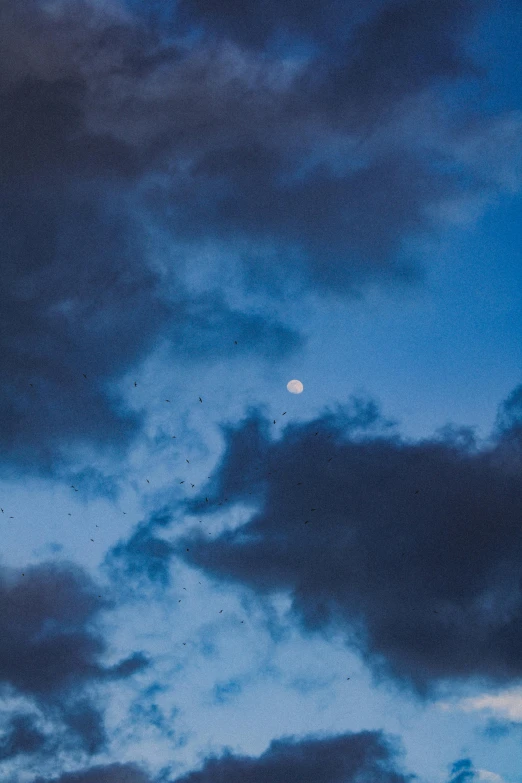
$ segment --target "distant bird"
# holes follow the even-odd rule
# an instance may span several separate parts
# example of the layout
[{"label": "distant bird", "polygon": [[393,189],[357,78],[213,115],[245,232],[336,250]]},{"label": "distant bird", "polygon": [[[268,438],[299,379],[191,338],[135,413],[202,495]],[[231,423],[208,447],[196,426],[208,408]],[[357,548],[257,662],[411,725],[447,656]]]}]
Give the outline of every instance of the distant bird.
[{"label": "distant bird", "polygon": [[191,487],[196,487],[194,486],[196,485],[191,483]]},{"label": "distant bird", "polygon": [[1,509],[0,509],[3,514],[4,512],[3,508],[2,507]]},{"label": "distant bird", "polygon": [[235,342],[233,343],[237,345],[239,343],[237,341],[233,341]]},{"label": "distant bird", "polygon": [[86,374],[83,374],[83,376],[86,380],[87,377]]},{"label": "distant bird", "polygon": [[90,540],[93,542],[94,542],[94,539],[91,538]]},{"label": "distant bird", "polygon": [[71,516],[71,513],[68,513],[69,516]]},{"label": "distant bird", "polygon": [[205,500],[208,504],[209,501],[208,500],[208,497],[206,497]]},{"label": "distant bird", "polygon": [[185,480],[181,481],[180,480],[180,484],[186,483],[183,481]]},{"label": "distant bird", "polygon": [[350,677],[347,677],[347,680],[350,680]]},{"label": "distant bird", "polygon": [[274,425],[276,422],[276,420],[273,420]]},{"label": "distant bird", "polygon": [[332,461],[333,458],[330,458],[327,460],[328,462]]},{"label": "distant bird", "polygon": [[170,403],[170,400],[166,399],[165,401]]},{"label": "distant bird", "polygon": [[200,403],[202,403],[202,398],[201,397],[197,398],[199,399]]},{"label": "distant bird", "polygon": [[287,412],[286,411],[281,414],[282,415],[286,415]]},{"label": "distant bird", "polygon": [[150,482],[147,478],[146,480],[148,484],[149,483],[150,485]]},{"label": "distant bird", "polygon": [[186,459],[186,462],[190,464],[188,459]]},{"label": "distant bird", "polygon": [[134,387],[137,387],[137,384],[135,380],[134,385]]},{"label": "distant bird", "polygon": [[33,384],[31,383],[28,384],[32,387],[33,387]]},{"label": "distant bird", "polygon": [[175,434],[173,437],[172,435],[172,438],[176,438]]},{"label": "distant bird", "polygon": [[220,610],[219,613],[222,613],[223,611],[224,610]]}]

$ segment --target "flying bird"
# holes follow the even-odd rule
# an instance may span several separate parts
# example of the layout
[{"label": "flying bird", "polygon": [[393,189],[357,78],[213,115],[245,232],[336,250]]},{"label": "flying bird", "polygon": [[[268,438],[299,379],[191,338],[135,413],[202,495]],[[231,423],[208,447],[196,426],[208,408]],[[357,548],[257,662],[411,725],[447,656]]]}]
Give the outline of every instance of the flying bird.
[{"label": "flying bird", "polygon": [[150,482],[147,478],[146,480],[148,484],[149,483],[150,485]]},{"label": "flying bird", "polygon": [[86,380],[87,377],[86,374],[83,374],[83,376]]},{"label": "flying bird", "polygon": [[286,415],[286,411],[281,414],[282,415]]},{"label": "flying bird", "polygon": [[138,386],[137,385],[136,380],[134,383],[134,387]]},{"label": "flying bird", "polygon": [[201,397],[197,398],[199,399],[200,403],[202,403],[202,398]]}]

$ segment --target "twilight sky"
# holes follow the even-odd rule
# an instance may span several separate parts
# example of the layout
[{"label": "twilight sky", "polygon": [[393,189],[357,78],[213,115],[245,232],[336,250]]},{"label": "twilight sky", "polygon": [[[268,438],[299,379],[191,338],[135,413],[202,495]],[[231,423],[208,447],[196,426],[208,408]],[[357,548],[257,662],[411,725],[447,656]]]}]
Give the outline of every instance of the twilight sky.
[{"label": "twilight sky", "polygon": [[[522,783],[522,6],[519,0],[287,0],[4,0],[0,5],[0,356],[0,778],[7,783]],[[290,379],[303,381],[302,395],[286,391]]]}]

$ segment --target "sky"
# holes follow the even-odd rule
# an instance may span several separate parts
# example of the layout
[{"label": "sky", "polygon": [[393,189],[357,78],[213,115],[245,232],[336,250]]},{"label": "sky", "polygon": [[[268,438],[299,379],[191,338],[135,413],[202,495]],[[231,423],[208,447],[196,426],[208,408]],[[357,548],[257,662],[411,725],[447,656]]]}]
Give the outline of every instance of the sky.
[{"label": "sky", "polygon": [[[0,778],[7,783],[522,783],[522,59],[522,7],[519,0],[334,0],[326,4],[304,0],[4,0],[0,5],[0,526]],[[301,380],[303,393],[288,393],[288,381]]]}]

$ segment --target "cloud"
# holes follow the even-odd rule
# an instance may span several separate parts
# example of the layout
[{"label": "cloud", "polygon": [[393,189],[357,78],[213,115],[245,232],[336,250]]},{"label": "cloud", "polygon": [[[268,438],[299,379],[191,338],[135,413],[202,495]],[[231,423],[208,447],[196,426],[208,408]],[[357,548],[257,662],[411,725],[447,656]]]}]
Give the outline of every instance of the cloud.
[{"label": "cloud", "polygon": [[18,713],[13,713],[10,717],[6,724],[2,726],[2,731],[3,735],[0,741],[0,763],[23,754],[33,754],[42,750],[46,745],[46,736],[38,729],[33,715],[28,714]]},{"label": "cloud", "polygon": [[[121,456],[140,431],[144,416],[129,409],[115,391],[116,383],[166,341],[176,360],[210,361],[223,355],[231,339],[238,339],[239,350],[272,360],[287,356],[303,343],[299,335],[267,312],[231,305],[223,291],[233,269],[233,288],[256,286],[266,298],[294,283],[316,292],[349,296],[366,284],[403,285],[423,274],[404,248],[408,238],[439,230],[464,200],[483,205],[498,191],[518,192],[519,116],[483,114],[472,123],[462,110],[457,117],[437,85],[478,77],[462,46],[482,2],[372,2],[363,14],[356,3],[337,3],[336,9],[303,0],[281,10],[281,4],[215,4],[206,0],[186,0],[179,11],[213,34],[188,37],[161,17],[155,27],[125,5],[73,1],[49,5],[37,0],[7,0],[0,10],[0,156],[2,163],[0,237],[5,254],[1,321],[3,372],[0,388],[0,445],[4,464],[49,475],[63,470],[74,447],[85,444]],[[280,25],[310,41],[298,51],[289,42],[270,48],[267,40]],[[209,292],[193,291],[185,273],[195,265],[216,284]]]},{"label": "cloud", "polygon": [[34,780],[33,783],[152,783],[152,778],[136,765],[131,763],[122,764],[116,763],[108,765],[99,765],[82,771],[62,774],[59,778],[52,779],[39,777]]},{"label": "cloud", "polygon": [[467,712],[472,711],[487,710],[491,711],[494,715],[499,717],[522,723],[522,687],[516,687],[497,694],[486,693],[481,695],[464,699],[457,704],[457,708]]},{"label": "cloud", "polygon": [[490,771],[482,769],[476,769],[470,759],[462,759],[452,764],[451,775],[449,783],[506,783],[506,781],[499,775]]},{"label": "cloud", "polygon": [[340,780],[349,783],[368,777],[377,783],[405,783],[415,777],[400,773],[396,766],[397,750],[392,742],[379,732],[362,732],[321,739],[314,738],[299,740],[288,738],[273,741],[265,752],[258,758],[245,757],[226,754],[218,758],[207,759],[200,771],[191,772],[178,779],[177,783],[221,783],[238,783],[243,780],[252,783],[293,783],[299,781],[303,783],[333,783]]},{"label": "cloud", "polygon": [[226,496],[231,503],[255,499],[259,508],[247,523],[207,540],[197,528],[176,542],[177,552],[184,560],[225,581],[244,584],[262,596],[285,590],[292,600],[292,614],[305,632],[341,630],[349,644],[359,651],[376,676],[390,678],[427,697],[446,680],[461,681],[475,677],[504,685],[522,677],[521,656],[522,583],[520,570],[521,444],[517,389],[501,409],[496,438],[482,448],[450,428],[417,443],[404,441],[383,422],[374,406],[357,405],[324,415],[316,421],[289,425],[278,442],[271,439],[269,423],[256,410],[235,427],[225,428],[226,450],[204,497],[190,502],[189,512],[211,513],[217,501]]},{"label": "cloud", "polygon": [[[4,695],[20,695],[32,700],[45,716],[60,723],[71,736],[74,744],[91,754],[104,746],[106,740],[101,713],[87,692],[87,688],[98,683],[129,677],[147,665],[146,659],[138,652],[113,667],[104,666],[99,659],[107,652],[107,643],[96,626],[97,615],[111,605],[97,593],[96,584],[79,568],[71,564],[43,563],[16,574],[4,569],[0,576],[0,682]],[[4,752],[9,755],[38,750],[43,736],[29,718],[22,715],[13,719]]]}]

